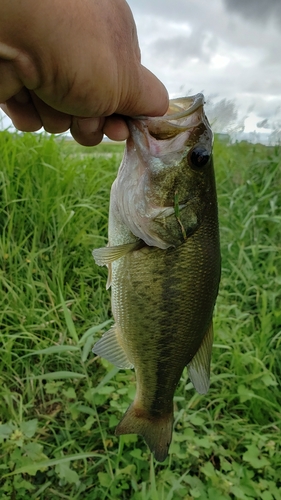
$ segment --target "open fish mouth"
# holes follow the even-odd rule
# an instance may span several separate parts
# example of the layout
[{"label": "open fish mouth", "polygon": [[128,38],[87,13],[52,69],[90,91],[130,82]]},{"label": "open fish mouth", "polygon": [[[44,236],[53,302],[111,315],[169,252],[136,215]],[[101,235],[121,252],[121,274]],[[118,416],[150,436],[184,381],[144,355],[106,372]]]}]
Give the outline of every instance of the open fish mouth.
[{"label": "open fish mouth", "polygon": [[[161,121],[165,118],[171,120],[177,120],[183,118],[192,114],[205,103],[204,96],[202,93],[199,93],[194,95],[183,98],[179,98],[171,99],[169,103],[169,107],[167,111],[164,116],[158,116],[151,118],[155,121]],[[152,119],[144,115],[133,116],[132,119],[137,120],[141,120]]]},{"label": "open fish mouth", "polygon": [[[181,150],[184,145],[190,143],[190,148],[201,137],[201,141],[209,143],[210,149],[212,146],[212,133],[206,116],[204,112],[204,97],[202,93],[182,98],[177,98],[170,100],[168,111],[164,116],[150,117],[145,116],[129,118],[127,122],[133,141],[131,147],[139,147],[143,149],[143,155],[145,150],[149,152],[152,156],[158,157],[159,153],[164,154],[168,153],[174,150]],[[174,147],[170,141],[174,138],[175,140]],[[130,150],[130,145],[128,145],[128,151]]]},{"label": "open fish mouth", "polygon": [[[198,94],[184,98],[178,98],[170,100],[169,108],[165,115],[169,120],[177,120],[183,118],[192,114],[199,108],[204,105],[204,97],[202,93],[198,93]],[[189,106],[188,108],[188,104],[190,104]]]},{"label": "open fish mouth", "polygon": [[[139,130],[143,135],[147,136],[147,134],[154,139],[162,141],[176,136],[184,131],[194,129],[202,123],[207,121],[204,111],[204,97],[202,93],[199,93],[195,95],[183,98],[178,98],[170,100],[170,104],[167,112],[164,116],[152,117],[133,117],[128,120],[128,125],[131,132],[134,136],[134,131]],[[136,137],[133,138],[137,141]]]}]

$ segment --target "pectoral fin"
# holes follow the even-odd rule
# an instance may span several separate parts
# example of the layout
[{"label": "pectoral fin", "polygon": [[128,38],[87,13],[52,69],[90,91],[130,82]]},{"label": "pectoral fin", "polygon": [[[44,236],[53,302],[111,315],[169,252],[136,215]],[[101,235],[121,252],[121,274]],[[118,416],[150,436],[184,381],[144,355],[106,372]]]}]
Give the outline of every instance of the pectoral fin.
[{"label": "pectoral fin", "polygon": [[93,250],[92,254],[95,260],[96,264],[101,266],[110,264],[112,262],[122,257],[128,253],[135,250],[139,249],[144,243],[140,240],[132,243],[130,243],[117,246],[111,246],[100,248]]},{"label": "pectoral fin", "polygon": [[202,394],[206,394],[208,391],[210,383],[210,370],[211,356],[213,340],[213,326],[211,321],[210,325],[204,337],[200,347],[196,354],[191,361],[187,367],[189,376],[194,387],[198,393]]},{"label": "pectoral fin", "polygon": [[119,368],[132,369],[134,366],[129,360],[123,348],[120,343],[118,338],[117,329],[116,325],[112,325],[114,326],[108,330],[94,346],[92,350],[94,353],[106,359]]}]

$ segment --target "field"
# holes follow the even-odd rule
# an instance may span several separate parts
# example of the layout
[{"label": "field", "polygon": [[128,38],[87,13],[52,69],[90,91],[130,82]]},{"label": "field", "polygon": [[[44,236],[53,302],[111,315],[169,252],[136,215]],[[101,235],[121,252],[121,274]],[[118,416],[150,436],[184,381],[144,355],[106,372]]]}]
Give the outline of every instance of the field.
[{"label": "field", "polygon": [[84,500],[211,500],[246,499],[281,500],[281,149],[245,143],[230,145],[216,140],[214,150],[219,206],[222,255],[222,279],[214,317],[215,335],[212,363],[211,388],[206,397],[195,393],[184,371],[175,398],[175,423],[170,455],[162,465],[154,461],[142,439],[135,435],[114,437],[114,428],[135,395],[134,372],[117,369],[91,352],[94,343],[112,322],[109,291],[105,289],[107,269],[96,267],[91,254],[92,249],[106,245],[109,191],[121,159],[123,146],[105,144],[89,149],[48,136],[18,135],[0,132],[1,165],[0,174],[1,193],[0,226],[1,283],[0,294],[0,500],[55,500],[59,499]]}]

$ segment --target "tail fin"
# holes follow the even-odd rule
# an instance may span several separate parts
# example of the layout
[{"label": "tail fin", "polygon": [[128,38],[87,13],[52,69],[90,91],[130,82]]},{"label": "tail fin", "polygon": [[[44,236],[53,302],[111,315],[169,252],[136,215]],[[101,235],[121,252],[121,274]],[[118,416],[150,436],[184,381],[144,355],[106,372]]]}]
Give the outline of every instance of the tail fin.
[{"label": "tail fin", "polygon": [[133,403],[128,409],[120,422],[117,426],[115,432],[117,436],[124,434],[132,434],[132,433],[141,435],[145,440],[151,451],[159,462],[163,462],[167,456],[172,437],[173,423],[173,412],[160,417],[156,417],[151,415],[145,410],[135,408]]}]

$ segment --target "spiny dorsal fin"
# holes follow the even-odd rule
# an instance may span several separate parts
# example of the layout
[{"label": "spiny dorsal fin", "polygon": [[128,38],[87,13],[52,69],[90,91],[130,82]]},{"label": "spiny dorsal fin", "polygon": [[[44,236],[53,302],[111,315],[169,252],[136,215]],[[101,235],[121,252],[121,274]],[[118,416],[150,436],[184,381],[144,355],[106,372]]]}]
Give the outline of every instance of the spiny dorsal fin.
[{"label": "spiny dorsal fin", "polygon": [[118,338],[118,334],[116,325],[113,325],[101,338],[94,346],[92,350],[94,353],[104,358],[109,361],[113,364],[120,368],[131,369],[135,366],[129,361],[123,348],[120,343]]},{"label": "spiny dorsal fin", "polygon": [[199,349],[194,357],[187,367],[189,376],[194,387],[198,393],[202,394],[206,394],[208,391],[210,383],[210,370],[211,356],[213,340],[213,326],[211,321],[210,325],[204,337]]},{"label": "spiny dorsal fin", "polygon": [[93,250],[92,254],[95,260],[96,264],[101,266],[110,264],[112,262],[122,257],[128,253],[135,250],[139,249],[144,244],[140,239],[138,241],[117,246],[109,246],[100,248]]}]

